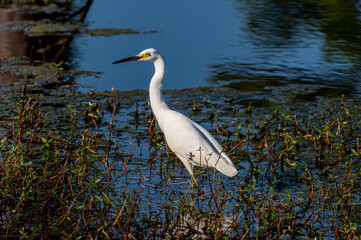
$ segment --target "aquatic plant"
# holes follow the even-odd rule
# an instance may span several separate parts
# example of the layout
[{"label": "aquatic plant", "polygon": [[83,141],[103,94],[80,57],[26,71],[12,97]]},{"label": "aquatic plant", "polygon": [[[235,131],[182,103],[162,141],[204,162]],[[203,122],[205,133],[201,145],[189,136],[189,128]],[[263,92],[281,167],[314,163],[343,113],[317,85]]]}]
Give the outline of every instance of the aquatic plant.
[{"label": "aquatic plant", "polygon": [[[294,104],[283,109],[255,107],[249,104],[228,103],[225,107],[224,102],[237,97],[237,92],[205,88],[182,91],[165,91],[165,97],[176,99],[181,95],[185,98],[174,102],[176,106],[206,125],[221,142],[236,165],[243,168],[235,179],[227,179],[215,172],[196,168],[195,176],[202,191],[189,187],[190,179],[182,165],[167,147],[150,111],[146,91],[125,92],[115,91],[107,92],[75,93],[64,90],[56,96],[31,93],[31,87],[20,89],[16,86],[7,90],[14,93],[1,102],[2,110],[0,118],[12,124],[3,126],[10,131],[2,135],[0,142],[0,237],[5,238],[117,238],[154,239],[173,238],[192,239],[196,238],[215,239],[289,238],[354,239],[360,236],[359,222],[360,172],[360,147],[359,142],[361,118],[357,99],[340,98],[336,99],[321,98],[305,111],[303,104]],[[213,109],[220,109],[221,114],[215,113]],[[201,98],[207,92],[208,99]],[[57,104],[61,98],[63,105]]]}]

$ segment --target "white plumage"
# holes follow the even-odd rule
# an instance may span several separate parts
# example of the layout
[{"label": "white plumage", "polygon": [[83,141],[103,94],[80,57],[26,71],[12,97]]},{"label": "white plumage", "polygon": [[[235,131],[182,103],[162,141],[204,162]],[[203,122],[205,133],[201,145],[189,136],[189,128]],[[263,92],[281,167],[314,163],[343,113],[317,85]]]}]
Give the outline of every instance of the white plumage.
[{"label": "white plumage", "polygon": [[221,146],[208,131],[201,126],[184,115],[169,108],[163,99],[161,94],[162,82],[165,71],[165,62],[161,54],[154,49],[150,48],[143,51],[139,54],[135,56],[114,62],[113,64],[129,61],[142,61],[153,62],[155,67],[155,73],[151,80],[149,91],[151,107],[161,129],[165,136],[166,141],[171,150],[174,152],[183,163],[193,178],[193,166],[207,167],[216,169],[223,174],[227,176],[232,177],[236,175],[237,171],[228,155],[223,151]]}]

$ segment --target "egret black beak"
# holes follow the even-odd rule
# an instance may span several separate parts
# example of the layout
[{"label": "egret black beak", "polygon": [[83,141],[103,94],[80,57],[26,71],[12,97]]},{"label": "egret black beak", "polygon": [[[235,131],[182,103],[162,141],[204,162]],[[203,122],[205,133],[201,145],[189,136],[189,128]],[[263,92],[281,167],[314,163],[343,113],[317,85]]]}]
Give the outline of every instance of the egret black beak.
[{"label": "egret black beak", "polygon": [[123,59],[113,62],[113,64],[115,64],[131,61],[136,61],[140,59],[141,58],[143,57],[136,55],[138,56],[134,56]]}]

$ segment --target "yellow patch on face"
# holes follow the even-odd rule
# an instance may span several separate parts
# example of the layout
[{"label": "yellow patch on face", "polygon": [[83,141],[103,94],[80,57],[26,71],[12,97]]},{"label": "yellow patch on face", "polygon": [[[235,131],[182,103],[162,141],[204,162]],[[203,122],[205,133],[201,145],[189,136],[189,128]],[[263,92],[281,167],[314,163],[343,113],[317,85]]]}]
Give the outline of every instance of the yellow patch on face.
[{"label": "yellow patch on face", "polygon": [[145,52],[147,53],[140,54],[137,56],[144,58],[151,56],[150,55],[150,53],[149,52]]}]

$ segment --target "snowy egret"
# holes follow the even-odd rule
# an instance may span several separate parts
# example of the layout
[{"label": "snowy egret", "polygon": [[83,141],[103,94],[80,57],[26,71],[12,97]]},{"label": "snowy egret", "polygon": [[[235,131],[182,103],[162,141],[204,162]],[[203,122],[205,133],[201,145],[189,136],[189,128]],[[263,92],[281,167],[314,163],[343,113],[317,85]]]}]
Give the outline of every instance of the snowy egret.
[{"label": "snowy egret", "polygon": [[143,50],[140,54],[114,62],[113,64],[131,61],[141,61],[152,62],[155,68],[155,72],[151,80],[149,91],[151,108],[158,122],[158,124],[165,136],[166,141],[171,150],[175,153],[185,166],[189,172],[193,180],[195,180],[193,173],[193,166],[207,167],[216,169],[223,174],[227,176],[232,177],[236,175],[237,171],[228,155],[223,151],[221,146],[209,132],[201,126],[184,115],[169,108],[163,99],[161,91],[163,78],[165,73],[165,61],[161,54],[151,47],[150,49]]}]

